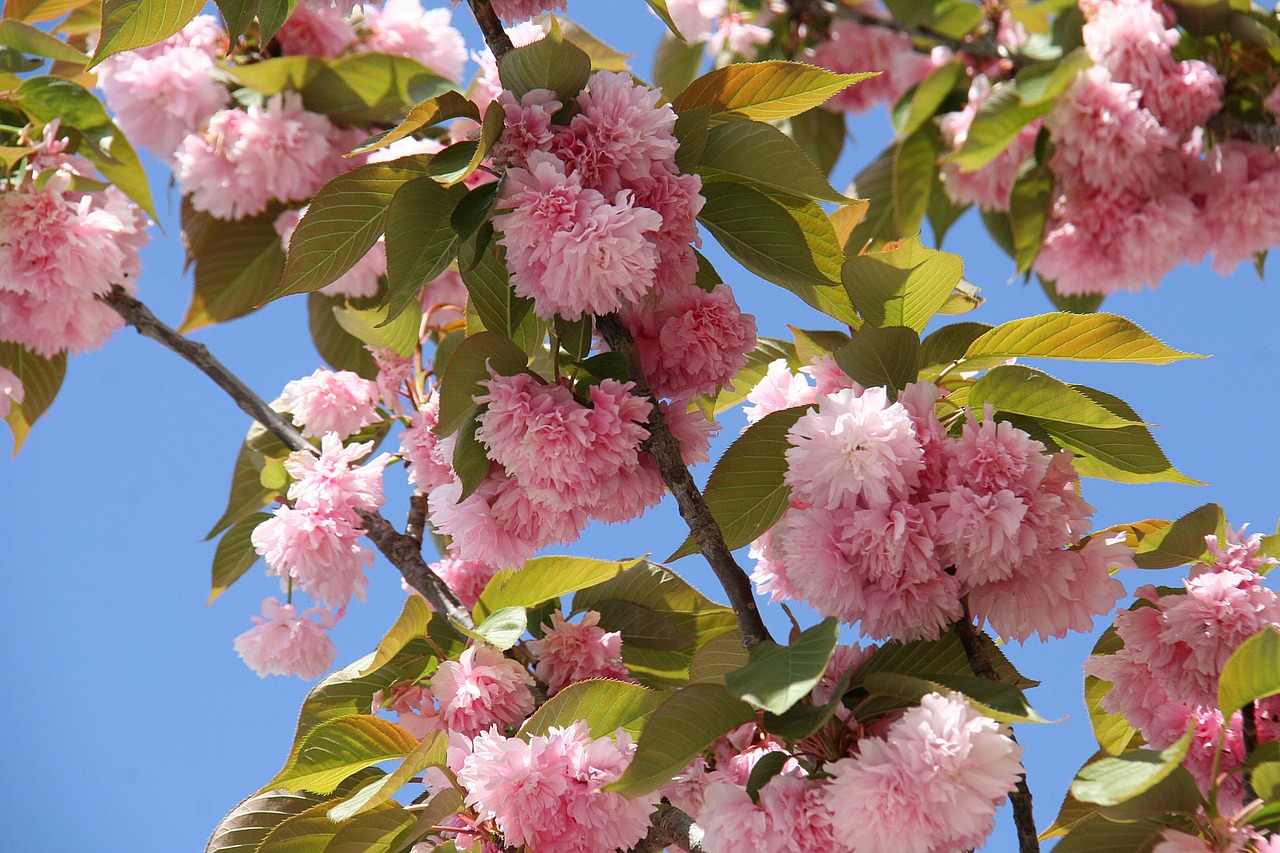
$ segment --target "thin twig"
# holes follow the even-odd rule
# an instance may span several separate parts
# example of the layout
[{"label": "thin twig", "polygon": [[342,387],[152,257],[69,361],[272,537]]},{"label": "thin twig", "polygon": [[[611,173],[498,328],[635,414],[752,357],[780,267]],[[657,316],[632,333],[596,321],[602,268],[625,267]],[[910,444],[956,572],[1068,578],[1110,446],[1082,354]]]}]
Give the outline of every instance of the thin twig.
[{"label": "thin twig", "polygon": [[493,54],[495,62],[500,61],[504,55],[514,49],[512,42],[502,26],[501,22],[489,0],[468,0],[468,4],[488,46]]},{"label": "thin twig", "polygon": [[[1017,782],[1015,790],[1010,797],[1020,853],[1039,853],[1040,847],[1034,819],[1032,797],[1024,772]],[[972,671],[977,677],[999,682],[999,677],[992,665],[979,633],[972,620],[966,599],[962,616],[953,627],[963,646]]]},{"label": "thin twig", "polygon": [[649,398],[653,406],[648,426],[651,436],[641,445],[657,462],[662,478],[676,499],[679,510],[688,525],[696,545],[707,560],[728,597],[738,622],[744,646],[749,649],[770,637],[758,610],[748,575],[737,563],[727,545],[720,527],[684,463],[678,441],[670,432],[657,401],[649,389],[632,335],[615,315],[597,317],[597,328],[610,348],[623,356],[628,365],[630,378],[635,382],[636,392]]},{"label": "thin twig", "polygon": [[[147,306],[117,285],[108,293],[98,297],[142,335],[157,341],[195,366],[228,394],[240,408],[293,450],[313,453],[317,450],[290,422],[268,404],[209,352],[205,345],[187,338],[158,319]],[[470,628],[474,626],[469,614],[445,583],[429,569],[421,555],[421,542],[399,532],[379,513],[361,511],[365,532],[412,587],[424,596],[436,609]]]}]

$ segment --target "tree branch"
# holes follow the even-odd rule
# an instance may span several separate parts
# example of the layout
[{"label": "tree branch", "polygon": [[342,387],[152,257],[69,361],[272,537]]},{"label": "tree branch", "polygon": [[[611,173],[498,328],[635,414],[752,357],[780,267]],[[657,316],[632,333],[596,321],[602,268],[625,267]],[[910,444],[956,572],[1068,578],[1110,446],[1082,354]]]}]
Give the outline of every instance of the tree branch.
[{"label": "tree branch", "polygon": [[630,377],[635,383],[637,392],[649,399],[653,407],[648,426],[651,436],[641,445],[657,462],[662,478],[676,499],[680,513],[688,525],[696,545],[707,560],[728,597],[738,622],[744,646],[749,649],[770,637],[758,610],[748,576],[733,557],[721,530],[683,461],[679,443],[670,432],[657,400],[649,388],[633,338],[615,314],[597,318],[597,328],[610,348],[625,357]]},{"label": "tree branch", "polygon": [[652,816],[652,825],[648,834],[629,851],[629,853],[658,853],[668,847],[674,845],[687,853],[707,853],[702,845],[703,831],[688,815],[672,806],[664,803],[659,805]]},{"label": "tree branch", "polygon": [[907,26],[891,18],[884,18],[857,10],[838,2],[834,12],[834,16],[852,21],[863,26],[892,30],[907,36],[934,42],[949,48],[957,53],[963,53],[977,58],[1006,60],[1015,69],[1026,63],[1018,57],[1000,50],[992,34],[988,33],[973,41],[969,41],[944,34],[925,25]]},{"label": "tree branch", "polygon": [[[1039,853],[1040,848],[1034,819],[1032,797],[1024,772],[1017,782],[1015,791],[1009,795],[1021,853]],[[972,671],[976,676],[993,681],[1000,680],[982,643],[980,635],[972,620],[966,598],[962,617],[952,626],[963,646]]]},{"label": "tree branch", "polygon": [[514,49],[513,45],[501,23],[489,0],[468,0],[468,4],[488,46],[493,54],[496,62],[500,61],[504,55]]},{"label": "tree branch", "polygon": [[1270,148],[1280,148],[1280,124],[1272,124],[1260,122],[1249,122],[1224,113],[1218,113],[1210,118],[1205,127],[1220,138],[1232,138],[1243,139]]},{"label": "tree branch", "polygon": [[[157,341],[199,369],[228,394],[240,408],[293,450],[314,453],[316,448],[284,417],[273,409],[224,365],[210,353],[207,347],[184,336],[158,319],[145,304],[131,296],[117,284],[110,292],[97,297],[142,335]],[[420,541],[399,532],[380,514],[361,511],[366,533],[412,587],[424,596],[436,609],[469,628],[474,627],[469,614],[443,580],[432,572],[422,557]]]},{"label": "tree branch", "polygon": [[[1258,747],[1258,736],[1256,718],[1256,702],[1249,702],[1241,709],[1242,721],[1242,733],[1246,761]],[[1251,770],[1246,769],[1242,776],[1242,781],[1245,792],[1245,803],[1253,801],[1258,796],[1253,786]]]}]

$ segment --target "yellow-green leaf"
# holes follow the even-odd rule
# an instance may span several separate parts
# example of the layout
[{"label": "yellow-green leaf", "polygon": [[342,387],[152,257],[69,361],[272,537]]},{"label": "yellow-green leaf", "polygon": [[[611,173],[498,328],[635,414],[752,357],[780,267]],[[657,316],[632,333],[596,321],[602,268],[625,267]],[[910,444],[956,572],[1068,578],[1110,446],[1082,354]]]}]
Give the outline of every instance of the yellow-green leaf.
[{"label": "yellow-green leaf", "polygon": [[53,402],[64,379],[68,361],[66,351],[60,352],[50,359],[43,358],[32,353],[23,346],[15,343],[0,341],[0,365],[16,375],[23,385],[24,396],[21,403],[12,405],[5,419],[13,435],[14,441],[13,455],[17,454],[35,422]]},{"label": "yellow-green leaf", "polygon": [[609,580],[637,564],[638,560],[612,561],[566,556],[545,556],[529,560],[521,570],[501,570],[490,580],[474,608],[474,617],[483,620],[500,609],[508,607],[534,608],[543,603]]},{"label": "yellow-green leaf", "polygon": [[1179,767],[1189,748],[1193,732],[1189,730],[1184,736],[1166,749],[1159,751],[1144,749],[1130,751],[1118,756],[1108,756],[1087,765],[1078,772],[1071,786],[1071,793],[1078,801],[1106,806],[1113,806],[1133,798],[1153,787]]},{"label": "yellow-green leaf", "polygon": [[365,675],[378,669],[388,663],[413,639],[425,635],[432,617],[431,609],[424,598],[417,594],[409,594],[396,621],[380,642],[372,658],[359,671],[359,675]]},{"label": "yellow-green leaf", "polygon": [[1280,630],[1270,624],[1259,633],[1244,641],[1231,655],[1224,666],[1220,677],[1218,693],[1219,706],[1227,719],[1236,711],[1255,701],[1280,693]]},{"label": "yellow-green leaf", "polygon": [[211,573],[211,592],[207,603],[211,603],[247,571],[259,558],[249,538],[257,526],[272,517],[265,513],[255,513],[231,526],[221,538],[215,551]]},{"label": "yellow-green leaf", "polygon": [[638,685],[607,679],[594,679],[571,684],[541,706],[520,728],[521,736],[546,735],[552,727],[566,727],[579,720],[585,721],[592,737],[612,736],[617,729],[624,729],[634,737],[640,735],[646,721],[658,706],[667,698],[667,694]]},{"label": "yellow-green leaf", "polygon": [[402,758],[418,746],[419,741],[398,725],[377,716],[360,714],[339,717],[319,723],[303,737],[296,753],[285,768],[268,784],[268,788],[284,787],[293,790],[307,790],[319,793],[331,793],[344,780],[360,770],[391,759]]},{"label": "yellow-green leaf", "polygon": [[408,754],[396,770],[384,777],[374,779],[343,801],[331,808],[327,815],[332,821],[341,822],[372,809],[387,801],[415,776],[429,767],[445,765],[448,742],[447,732],[438,730],[431,733]]},{"label": "yellow-green leaf", "polygon": [[1000,325],[980,337],[971,344],[965,358],[991,364],[1011,358],[1046,358],[1084,361],[1165,364],[1182,359],[1202,357],[1170,348],[1127,319],[1111,314],[1092,314],[1086,315],[1058,312],[1014,320]]},{"label": "yellow-green leaf", "polygon": [[204,0],[103,0],[101,36],[90,67],[95,66],[108,56],[127,50],[149,46],[176,33],[199,14],[205,5]]},{"label": "yellow-green leaf", "polygon": [[739,118],[772,121],[791,117],[821,104],[850,85],[873,76],[877,73],[839,74],[804,63],[774,60],[763,62],[730,65],[713,71],[693,81],[672,103],[677,113],[708,105],[713,122]]}]

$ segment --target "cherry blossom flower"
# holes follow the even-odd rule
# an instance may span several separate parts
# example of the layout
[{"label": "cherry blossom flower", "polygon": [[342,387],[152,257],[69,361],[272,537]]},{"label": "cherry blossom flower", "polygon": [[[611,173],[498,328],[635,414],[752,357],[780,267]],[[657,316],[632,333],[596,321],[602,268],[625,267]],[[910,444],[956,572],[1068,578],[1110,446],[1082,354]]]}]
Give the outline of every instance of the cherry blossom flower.
[{"label": "cherry blossom flower", "polygon": [[556,694],[572,683],[594,678],[608,678],[625,681],[630,681],[628,670],[622,662],[622,640],[620,632],[607,632],[599,626],[600,614],[595,611],[587,611],[578,623],[570,623],[558,611],[553,613],[551,625],[545,629],[543,639],[532,641],[528,644],[538,659],[535,670],[538,679],[547,685],[550,696]]},{"label": "cherry blossom flower", "polygon": [[270,573],[280,577],[282,588],[286,588],[290,580],[306,593],[327,606],[344,607],[353,596],[363,602],[367,580],[363,570],[373,564],[373,552],[359,544],[361,533],[343,520],[281,505],[272,516],[257,526],[251,534],[251,542],[256,552],[264,558]]},{"label": "cherry blossom flower", "polygon": [[355,464],[373,450],[372,441],[344,447],[336,433],[326,433],[322,440],[320,456],[301,451],[291,454],[284,464],[286,470],[296,481],[289,486],[287,495],[297,508],[340,519],[357,528],[360,522],[358,511],[373,511],[383,505],[382,473],[391,456],[384,453],[362,465]]},{"label": "cherry blossom flower", "polygon": [[503,23],[509,26],[518,22],[527,20],[545,12],[556,11],[564,11],[566,0],[493,0],[493,8]]},{"label": "cherry blossom flower", "polygon": [[440,560],[429,564],[430,569],[439,576],[467,609],[474,608],[482,592],[499,568],[486,563],[464,560],[446,554]]},{"label": "cherry blossom flower", "polygon": [[332,433],[342,440],[383,419],[376,409],[380,395],[377,383],[364,379],[350,371],[333,371],[320,368],[307,377],[289,382],[282,392],[281,403],[301,427],[303,436],[314,438]]},{"label": "cherry blossom flower", "polygon": [[878,76],[864,80],[840,92],[828,101],[827,107],[848,112],[862,112],[882,101],[894,102],[908,89],[924,78],[935,66],[935,60],[914,51],[910,37],[887,28],[865,26],[846,19],[836,19],[827,33],[828,38],[816,46],[812,55],[813,63],[838,73],[878,72]]},{"label": "cherry blossom flower", "polygon": [[419,492],[425,493],[452,480],[451,453],[447,452],[445,445],[433,430],[438,422],[439,403],[437,396],[433,395],[423,402],[421,408],[411,416],[409,426],[402,431],[400,437],[400,455],[406,460],[409,480]]},{"label": "cherry blossom flower", "polygon": [[5,367],[0,366],[0,418],[7,417],[13,405],[21,405],[25,396],[24,386],[20,378]]},{"label": "cherry blossom flower", "polygon": [[476,645],[465,650],[456,661],[443,661],[431,681],[430,688],[439,703],[439,717],[447,730],[474,737],[494,725],[502,727],[519,725],[534,709],[534,699],[530,689],[535,680],[519,663],[505,658],[500,651],[488,645]]},{"label": "cherry blossom flower", "polygon": [[406,56],[415,59],[444,78],[454,82],[459,82],[467,58],[464,40],[459,32],[451,26],[451,11],[443,8],[426,11],[418,0],[385,0],[381,5],[365,4],[363,8],[363,18],[371,33],[360,45],[361,50]]},{"label": "cherry blossom flower", "polygon": [[784,358],[769,363],[766,374],[747,396],[746,400],[753,405],[743,409],[748,424],[754,423],[771,413],[796,406],[811,405],[816,402],[816,389],[808,381],[804,374],[793,374]]},{"label": "cherry blossom flower", "polygon": [[275,37],[286,55],[312,56],[329,58],[336,57],[358,40],[355,28],[342,11],[330,7],[314,8],[304,3],[298,5],[293,13],[277,33]]},{"label": "cherry blossom flower", "polygon": [[262,604],[263,617],[250,616],[255,626],[238,636],[234,642],[235,649],[245,663],[261,677],[271,674],[282,675],[295,675],[308,680],[319,677],[332,667],[336,654],[336,647],[325,632],[334,626],[334,618],[326,611],[316,607],[299,614],[296,604],[280,604],[276,598],[265,598]]}]

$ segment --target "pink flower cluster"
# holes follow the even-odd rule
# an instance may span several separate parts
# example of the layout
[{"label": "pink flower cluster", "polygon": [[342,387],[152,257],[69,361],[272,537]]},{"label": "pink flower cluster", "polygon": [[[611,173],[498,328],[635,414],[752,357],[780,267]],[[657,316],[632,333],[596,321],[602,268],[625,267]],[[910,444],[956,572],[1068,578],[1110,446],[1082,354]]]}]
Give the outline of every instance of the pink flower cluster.
[{"label": "pink flower cluster", "polygon": [[114,185],[93,193],[74,190],[73,180],[94,175],[91,164],[79,157],[62,155],[66,142],[55,139],[53,124],[32,163],[17,185],[5,182],[0,193],[0,301],[0,340],[21,344],[46,359],[64,350],[80,352],[98,347],[123,322],[113,310],[95,298],[118,284],[132,291],[140,268],[139,251],[147,243],[145,215]]},{"label": "pink flower cluster", "polygon": [[[854,113],[863,112],[881,102],[894,103],[905,92],[925,78],[934,68],[950,60],[950,52],[940,49],[930,56],[914,51],[911,37],[887,27],[866,26],[847,19],[836,17],[826,34],[826,38],[814,47],[811,58],[815,64],[839,73],[879,72],[878,76],[867,79],[838,93],[827,102],[827,108]],[[880,16],[885,13],[874,3],[861,3],[854,8],[866,14]]]},{"label": "pink flower cluster", "polygon": [[359,510],[372,511],[384,504],[381,476],[389,457],[385,453],[361,466],[355,464],[372,451],[372,442],[345,447],[335,433],[324,435],[320,456],[304,452],[294,453],[284,464],[294,481],[286,493],[292,504],[279,507],[272,518],[257,526],[250,537],[254,548],[265,559],[270,573],[280,577],[283,586],[290,582],[327,607],[343,608],[353,596],[363,601],[366,582],[363,569],[372,563],[372,552],[358,543],[362,532]]},{"label": "pink flower cluster", "polygon": [[299,613],[296,604],[280,604],[276,598],[266,598],[262,604],[263,617],[251,616],[254,627],[235,638],[234,647],[245,663],[261,677],[269,675],[295,675],[307,680],[318,678],[332,667],[337,649],[325,631],[334,627],[334,616],[319,607]]},{"label": "pink flower cluster", "polygon": [[494,731],[482,732],[464,747],[450,746],[450,763],[466,793],[466,801],[483,820],[491,820],[501,830],[505,844],[511,847],[525,846],[540,853],[598,853],[606,850],[629,849],[646,834],[658,795],[630,799],[602,789],[622,775],[635,748],[624,731],[618,734],[616,742],[608,737],[592,738],[581,720],[566,728],[552,727],[548,735],[534,735],[527,740],[505,737]]},{"label": "pink flower cluster", "polygon": [[1199,60],[1175,60],[1173,51],[1180,39],[1152,0],[1094,0],[1083,4],[1087,18],[1083,31],[1086,49],[1096,65],[1083,72],[1045,120],[1056,149],[1050,164],[1057,179],[1057,192],[1035,270],[1064,294],[1102,293],[1153,285],[1183,259],[1196,264],[1213,252],[1215,269],[1224,273],[1280,240],[1280,153],[1248,143],[1229,140],[1207,150],[1202,126],[1221,108],[1224,81],[1212,67]]},{"label": "pink flower cluster", "polygon": [[[808,769],[793,758],[760,789],[755,802],[745,788],[752,769],[762,756],[783,747],[749,724],[727,736],[715,750],[716,769],[707,771],[701,759],[696,760],[681,783],[667,789],[671,801],[690,809],[706,832],[704,846],[712,853],[749,849],[766,853],[943,853],[979,846],[993,828],[994,812],[1022,776],[1021,748],[990,719],[978,714],[962,696],[925,695],[920,704],[884,725],[876,724],[880,734],[871,737],[853,721],[833,720],[832,742],[844,744],[845,756]],[[706,791],[700,799],[680,796],[678,790],[693,781]]]},{"label": "pink flower cluster", "polygon": [[[1280,626],[1280,597],[1263,586],[1260,572],[1276,562],[1258,553],[1261,536],[1234,534],[1222,549],[1214,537],[1208,537],[1211,563],[1197,565],[1181,591],[1159,590],[1150,585],[1137,589],[1138,605],[1117,614],[1114,627],[1125,646],[1115,654],[1090,658],[1084,667],[1087,673],[1112,684],[1101,703],[1107,711],[1123,715],[1155,749],[1166,748],[1194,726],[1193,744],[1184,763],[1205,789],[1211,785],[1214,747],[1226,722],[1225,749],[1219,771],[1229,771],[1244,759],[1243,740],[1239,715],[1225,722],[1217,706],[1218,681],[1224,664],[1242,642],[1269,626]],[[1276,722],[1280,704],[1274,697],[1259,703],[1258,734],[1260,742],[1280,739],[1280,725]],[[1238,799],[1242,793],[1234,776],[1225,790]]]},{"label": "pink flower cluster", "polygon": [[1093,616],[1108,612],[1124,590],[1109,570],[1131,566],[1130,552],[1123,545],[1098,536],[1077,549],[1073,545],[1088,530],[1091,508],[1078,495],[1078,478],[1065,451],[1053,453],[1011,424],[995,421],[989,407],[980,422],[970,413],[958,439],[948,436],[934,413],[939,390],[928,382],[909,385],[893,403],[882,388],[861,389],[845,377],[843,390],[803,389],[786,369],[774,368],[750,397],[763,414],[777,404],[813,404],[788,433],[787,478],[793,502],[780,521],[753,546],[759,590],[775,599],[801,598],[822,614],[861,624],[864,635],[905,640],[934,639],[962,614],[961,597],[968,595],[972,612],[1001,636],[1024,641],[1037,632],[1042,638],[1091,629]]},{"label": "pink flower cluster", "polygon": [[770,16],[769,9],[763,9],[754,20],[746,12],[730,11],[726,0],[669,0],[667,10],[685,40],[690,43],[705,42],[709,55],[716,57],[726,51],[748,60],[755,60],[758,46],[770,42],[773,32],[764,25]]},{"label": "pink flower cluster", "polygon": [[[941,179],[948,198],[955,204],[961,206],[973,204],[985,211],[1009,211],[1010,194],[1023,163],[1032,152],[1042,124],[1041,120],[1036,119],[1024,127],[1000,154],[989,163],[976,170],[964,171],[956,163],[943,163],[941,167]],[[971,83],[967,102],[961,111],[942,115],[938,120],[944,143],[951,151],[960,150],[967,138],[969,129],[982,103],[990,94],[991,84],[984,75],[976,75]]]},{"label": "pink flower cluster", "polygon": [[600,613],[589,610],[578,623],[570,623],[558,612],[552,613],[552,624],[545,629],[543,639],[531,641],[528,645],[538,658],[535,671],[539,680],[546,684],[550,695],[554,695],[573,683],[596,678],[608,678],[625,681],[631,681],[628,671],[622,661],[622,640],[620,632],[607,632],[599,627]]},{"label": "pink flower cluster", "polygon": [[311,376],[289,382],[285,387],[280,402],[301,428],[303,436],[317,438],[333,432],[339,440],[344,440],[367,426],[380,422],[382,418],[377,409],[379,390],[377,384],[348,371],[335,372],[322,368],[316,370]]}]

